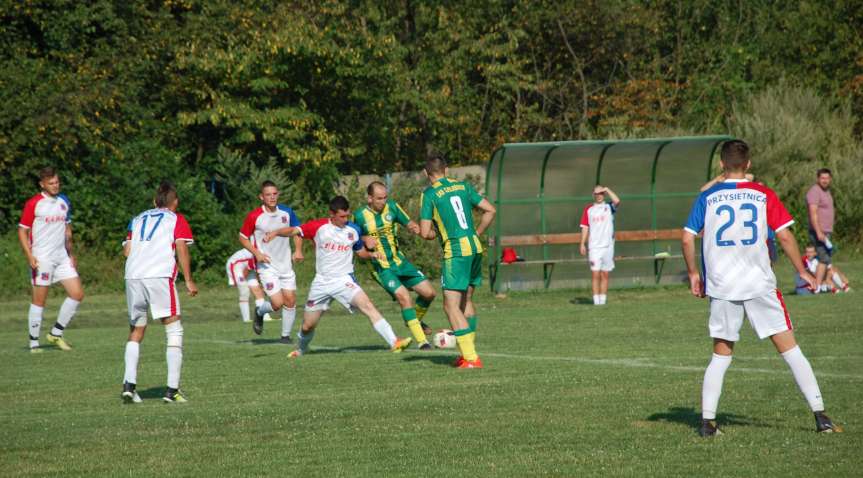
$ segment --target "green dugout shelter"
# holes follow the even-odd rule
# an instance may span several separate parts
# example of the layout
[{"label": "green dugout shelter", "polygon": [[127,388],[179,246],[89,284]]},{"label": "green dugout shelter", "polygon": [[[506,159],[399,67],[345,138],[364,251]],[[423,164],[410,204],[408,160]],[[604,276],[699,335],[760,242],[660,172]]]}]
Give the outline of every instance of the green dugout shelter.
[{"label": "green dugout shelter", "polygon": [[[680,250],[680,236],[692,202],[698,196],[700,186],[710,179],[719,147],[730,135],[626,140],[578,141],[504,144],[493,153],[487,167],[485,191],[487,198],[497,207],[497,217],[489,232],[489,260],[491,288],[496,291],[558,287],[584,287],[590,285],[590,273],[586,259],[579,254],[580,220],[584,207],[592,201],[592,189],[597,183],[609,187],[619,195],[621,203],[615,218],[615,269],[611,276],[611,287],[683,282],[685,269]],[[513,248],[523,261],[505,264],[500,261],[503,248]]]}]

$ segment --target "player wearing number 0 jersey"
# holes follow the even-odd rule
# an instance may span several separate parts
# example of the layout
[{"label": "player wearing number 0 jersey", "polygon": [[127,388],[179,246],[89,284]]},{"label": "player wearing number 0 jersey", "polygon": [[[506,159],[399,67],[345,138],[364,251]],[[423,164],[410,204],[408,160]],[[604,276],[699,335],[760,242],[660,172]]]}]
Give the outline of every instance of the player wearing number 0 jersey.
[{"label": "player wearing number 0 jersey", "polygon": [[71,202],[65,195],[60,193],[60,179],[54,168],[46,167],[39,172],[40,193],[29,199],[24,206],[18,228],[19,242],[31,269],[32,298],[28,313],[29,343],[31,353],[43,352],[39,345],[39,339],[43,312],[50,286],[59,281],[68,295],[61,306],[56,322],[45,339],[65,352],[72,349],[63,337],[64,329],[68,326],[75,314],[84,294],[72,252]]},{"label": "player wearing number 0 jersey", "polygon": [[267,233],[262,240],[266,243],[278,237],[302,236],[306,239],[314,241],[316,254],[316,274],[310,288],[304,312],[303,324],[300,331],[297,349],[290,353],[288,357],[295,358],[307,353],[317,326],[323,313],[327,310],[332,300],[336,300],[351,312],[355,307],[368,317],[373,327],[387,343],[393,352],[398,353],[410,345],[412,339],[399,339],[394,333],[390,325],[377,309],[362,289],[354,276],[353,257],[355,253],[368,260],[371,255],[362,242],[359,227],[350,221],[349,202],[343,196],[337,196],[331,200],[329,217],[308,222],[299,227],[287,227]]},{"label": "player wearing number 0 jersey", "polygon": [[[482,368],[482,364],[475,350],[475,340],[477,324],[476,312],[472,300],[473,291],[481,282],[482,258],[482,247],[479,236],[491,224],[495,214],[495,209],[488,200],[479,195],[469,183],[447,178],[447,165],[444,158],[437,156],[426,161],[425,173],[431,185],[421,195],[420,236],[430,240],[438,236],[443,249],[442,284],[444,291],[444,307],[455,335],[461,355],[454,365],[460,368]],[[479,226],[474,228],[472,213],[474,208],[482,209],[483,213]]]},{"label": "player wearing number 0 jersey", "polygon": [[187,290],[191,297],[197,294],[197,288],[192,278],[188,245],[193,242],[192,232],[184,216],[176,212],[179,202],[176,190],[170,182],[163,182],[158,189],[154,201],[156,208],[145,211],[133,218],[129,224],[123,250],[127,258],[125,267],[126,293],[129,316],[130,332],[125,351],[125,374],[121,397],[125,403],[139,403],[141,399],[136,392],[137,375],[140,347],[147,325],[148,311],[154,320],[159,319],[165,327],[166,338],[167,386],[164,401],[171,403],[187,401],[179,390],[182,361],[183,328],[181,322],[180,306],[175,286],[178,264],[183,273]]},{"label": "player wearing number 0 jersey", "polygon": [[[724,143],[721,152],[721,161],[726,179],[702,192],[692,207],[683,235],[682,246],[693,295],[709,297],[709,331],[714,343],[714,353],[705,373],[702,392],[702,425],[699,432],[702,436],[713,436],[720,433],[715,418],[725,373],[731,363],[734,343],[739,340],[739,332],[745,315],[760,339],[769,337],[790,368],[799,388],[815,415],[817,432],[840,431],[824,413],[824,405],[814,372],[796,342],[790,318],[772,271],[766,240],[768,228],[773,229],[785,253],[802,278],[811,284],[815,279],[804,268],[795,239],[789,229],[794,221],[774,192],[768,187],[744,180],[744,175],[750,166],[748,146],[744,142],[735,140]],[[702,232],[702,280],[695,259],[695,237]]]}]

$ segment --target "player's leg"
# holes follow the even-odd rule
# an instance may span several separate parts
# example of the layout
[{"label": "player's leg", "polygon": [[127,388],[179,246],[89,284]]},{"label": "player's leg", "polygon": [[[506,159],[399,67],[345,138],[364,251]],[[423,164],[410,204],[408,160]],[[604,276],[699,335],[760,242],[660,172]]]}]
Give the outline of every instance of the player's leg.
[{"label": "player's leg", "polygon": [[242,322],[250,322],[249,302],[250,294],[250,287],[246,281],[241,281],[237,283],[238,297],[238,304]]},{"label": "player's leg", "polygon": [[80,303],[84,297],[84,290],[79,276],[72,262],[71,258],[67,258],[58,264],[54,272],[54,281],[61,283],[67,293],[67,297],[61,305],[57,319],[49,334],[45,337],[48,342],[54,344],[62,350],[67,351],[71,350],[71,346],[63,339],[63,333],[65,329],[69,324],[77,311]]},{"label": "player's leg", "polygon": [[183,357],[183,336],[184,330],[182,326],[180,314],[161,319],[165,329],[166,343],[167,385],[167,389],[163,401],[170,403],[183,403],[187,401],[185,397],[180,391],[180,380]]},{"label": "player's leg", "polygon": [[[350,292],[349,305],[356,308],[366,315],[375,331],[385,340],[393,352],[400,352],[409,346],[411,339],[403,339],[396,336],[391,326],[374,305],[365,292],[357,286]],[[344,303],[344,299],[337,297],[340,302]]]},{"label": "player's leg", "polygon": [[721,433],[717,427],[716,420],[716,415],[724,381],[725,373],[731,364],[734,344],[739,340],[739,331],[743,321],[744,313],[743,303],[739,301],[729,301],[710,298],[709,332],[713,342],[713,353],[704,375],[702,389],[702,424],[698,434],[705,437],[713,436]]},{"label": "player's leg", "polygon": [[295,275],[292,271],[287,277],[283,277],[281,282],[283,303],[282,308],[282,328],[280,342],[287,344],[292,344],[291,333],[296,317],[296,282]]},{"label": "player's leg", "polygon": [[[29,343],[30,351],[33,353],[41,352],[39,341],[43,313],[49,290],[48,285],[38,285],[34,276],[34,284],[32,288],[31,301],[28,312],[28,321]],[[34,275],[39,273],[34,271]]]},{"label": "player's leg", "polygon": [[260,335],[263,330],[263,324],[265,315],[281,308],[283,304],[282,293],[280,285],[280,280],[278,272],[270,268],[257,271],[258,278],[266,295],[269,296],[270,301],[265,301],[256,307],[254,320],[252,321],[253,331],[256,335]]},{"label": "player's leg", "polygon": [[609,271],[602,270],[599,274],[599,283],[600,281],[599,290],[599,295],[600,303],[604,305],[607,301],[607,295],[609,279]]},{"label": "player's leg", "polygon": [[419,348],[424,349],[431,349],[431,345],[427,341],[425,333],[418,318],[408,289],[399,283],[398,287],[391,293],[400,306],[401,310],[401,314],[404,321]]},{"label": "player's leg", "polygon": [[313,306],[305,307],[303,321],[297,335],[298,337],[297,348],[289,354],[289,358],[296,358],[308,352],[309,346],[314,336],[316,328],[321,318],[327,307],[325,303]]},{"label": "player's leg", "polygon": [[130,330],[124,353],[124,363],[125,367],[121,397],[125,403],[140,403],[141,400],[136,391],[137,377],[137,370],[140,353],[140,345],[144,338],[147,324],[147,315],[148,307],[146,290],[140,280],[126,280],[126,293]]},{"label": "player's leg", "polygon": [[[248,276],[246,282],[253,297],[254,297],[254,301],[255,311],[259,307],[263,305],[266,301],[265,299],[266,295],[263,290],[258,279],[257,273],[254,271],[250,271]],[[267,319],[268,315],[269,314],[265,314],[264,318]]]},{"label": "player's leg", "polygon": [[614,247],[612,246],[603,249],[603,253],[600,259],[599,270],[600,268],[600,285],[599,298],[601,306],[607,304],[607,295],[609,284],[609,274],[614,268]]},{"label": "player's leg", "polygon": [[470,276],[466,293],[463,298],[462,310],[464,314],[467,324],[475,338],[478,327],[478,315],[473,300],[473,294],[477,287],[481,285],[482,281],[482,255],[478,254],[473,257],[471,265]]},{"label": "player's leg", "polygon": [[428,280],[425,279],[413,285],[413,291],[417,293],[415,304],[416,315],[425,334],[429,334],[432,333],[432,329],[423,320],[428,310],[435,299],[437,294],[434,288]]},{"label": "player's leg", "polygon": [[831,278],[837,289],[843,292],[847,292],[850,291],[850,288],[847,277],[843,274],[839,268],[832,264],[828,269],[828,274]]},{"label": "player's leg", "polygon": [[588,259],[591,272],[591,280],[593,299],[594,305],[601,305],[601,276],[600,272],[602,263],[601,262],[603,255],[601,249],[595,248],[588,249]]}]

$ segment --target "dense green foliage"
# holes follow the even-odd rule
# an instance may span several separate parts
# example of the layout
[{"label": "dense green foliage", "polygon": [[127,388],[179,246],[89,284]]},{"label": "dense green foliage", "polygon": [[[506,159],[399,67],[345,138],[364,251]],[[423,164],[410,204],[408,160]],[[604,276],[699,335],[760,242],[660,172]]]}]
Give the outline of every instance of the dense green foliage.
[{"label": "dense green foliage", "polygon": [[[83,245],[111,255],[131,214],[148,206],[156,182],[167,176],[180,183],[184,206],[200,239],[195,267],[215,267],[235,245],[233,235],[239,216],[255,203],[255,183],[266,176],[280,180],[288,203],[299,206],[301,218],[317,213],[340,174],[415,170],[430,151],[442,151],[459,164],[483,162],[501,142],[653,135],[670,131],[693,133],[735,133],[758,140],[766,138],[733,117],[772,85],[796,85],[819,102],[822,112],[841,111],[843,139],[858,143],[863,100],[863,3],[849,0],[807,2],[676,0],[419,2],[222,0],[76,1],[0,0],[0,200],[0,234],[13,231],[23,201],[35,191],[35,171],[44,164],[58,166],[76,211],[76,225]],[[829,139],[837,129],[814,123],[822,132],[815,154],[791,158],[804,172],[846,151]],[[863,214],[840,224],[841,232],[850,237]],[[764,174],[769,181],[788,172],[778,163]],[[783,162],[781,147],[774,157]]]},{"label": "dense green foliage", "polygon": [[[477,347],[487,368],[457,371],[449,367],[455,351],[389,353],[366,319],[335,306],[322,320],[312,346],[314,352],[291,364],[286,356],[291,347],[277,343],[281,322],[266,323],[261,338],[238,319],[236,291],[224,287],[204,289],[198,298],[181,297],[185,332],[182,385],[191,402],[176,406],[161,404],[166,370],[164,328],[154,321],[142,345],[137,386],[144,403],[127,406],[120,404],[124,344],[128,331],[122,294],[90,295],[65,334],[75,349],[67,353],[49,347],[41,356],[27,353],[26,297],[0,303],[0,463],[4,476],[220,476],[393,477],[466,476],[489,477],[561,476],[570,477],[761,477],[859,476],[863,415],[860,403],[863,293],[786,298],[801,347],[815,369],[829,415],[846,428],[844,434],[820,435],[783,359],[745,325],[725,382],[717,418],[725,434],[712,441],[697,437],[702,376],[710,357],[706,301],[692,298],[684,287],[614,292],[605,307],[571,304],[572,291],[518,293],[496,301],[485,288],[476,293],[480,317]],[[379,288],[369,287],[373,299],[399,335],[406,333],[397,307]],[[841,262],[854,287],[863,279],[863,263]],[[428,322],[437,329],[445,323],[439,300],[429,309]],[[45,323],[50,324],[61,300],[49,300]],[[778,266],[780,278],[791,279],[787,262]],[[302,298],[309,284],[300,282]],[[585,290],[579,299],[590,302]]]}]

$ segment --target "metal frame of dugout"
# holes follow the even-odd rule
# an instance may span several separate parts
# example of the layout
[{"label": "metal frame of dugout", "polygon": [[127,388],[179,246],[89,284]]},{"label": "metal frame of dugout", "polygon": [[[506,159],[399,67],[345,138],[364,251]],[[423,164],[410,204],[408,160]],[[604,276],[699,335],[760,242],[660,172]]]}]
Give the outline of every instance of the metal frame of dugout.
[{"label": "metal frame of dugout", "polygon": [[[489,277],[492,291],[499,292],[501,288],[501,272],[535,270],[534,280],[523,281],[550,288],[556,264],[586,262],[577,252],[581,236],[578,223],[584,206],[592,202],[592,189],[597,183],[611,187],[621,199],[621,211],[615,218],[616,257],[629,273],[620,275],[616,267],[615,284],[622,277],[629,277],[633,284],[660,284],[667,260],[682,264],[679,242],[688,211],[702,184],[710,179],[717,147],[732,136],[712,136],[616,140],[525,143],[506,143],[493,152],[487,167],[485,194],[498,210],[496,220],[489,232]],[[523,261],[506,264],[501,263],[502,247],[514,247],[525,256]]]}]

